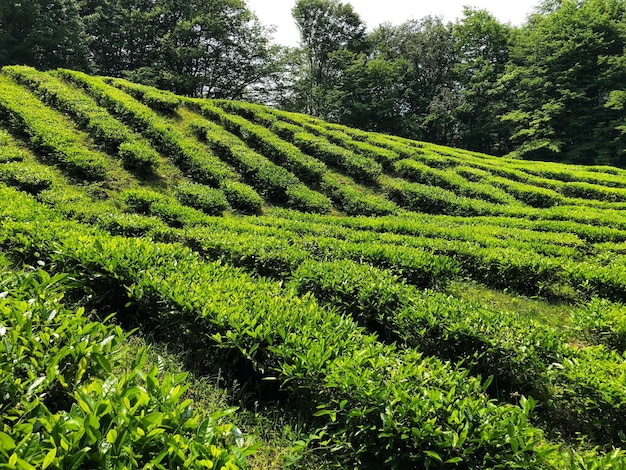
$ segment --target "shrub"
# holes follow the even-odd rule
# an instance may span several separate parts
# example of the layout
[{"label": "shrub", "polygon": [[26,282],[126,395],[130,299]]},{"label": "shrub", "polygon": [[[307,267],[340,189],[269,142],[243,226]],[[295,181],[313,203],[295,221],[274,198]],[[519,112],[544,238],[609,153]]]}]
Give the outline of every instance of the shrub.
[{"label": "shrub", "polygon": [[127,207],[130,211],[144,215],[149,214],[152,204],[159,202],[163,202],[168,200],[168,197],[160,193],[145,189],[134,189],[132,190],[126,190],[120,194],[120,199]]},{"label": "shrub", "polygon": [[33,194],[37,194],[42,191],[48,189],[53,185],[54,177],[52,171],[48,168],[42,165],[29,164],[22,162],[11,162],[0,164],[0,180],[8,185],[13,186],[20,190]]},{"label": "shrub", "polygon": [[220,187],[224,194],[230,206],[236,210],[246,214],[259,214],[262,212],[263,200],[253,188],[245,184],[235,181],[229,180],[225,180]]},{"label": "shrub", "polygon": [[399,209],[397,205],[390,201],[380,196],[366,193],[359,189],[349,181],[331,174],[326,174],[324,177],[321,185],[322,189],[346,214],[354,216],[359,215],[371,216],[386,215],[397,213]]},{"label": "shrub", "polygon": [[4,76],[0,76],[0,112],[6,115],[15,129],[28,135],[33,146],[40,152],[50,158],[71,176],[89,180],[102,180],[106,178],[108,165],[104,157],[100,154],[85,148],[81,137],[76,131],[58,124],[64,121],[63,116],[45,106],[42,102]]},{"label": "shrub", "polygon": [[155,150],[151,147],[142,143],[135,141],[128,141],[121,144],[118,152],[126,168],[138,170],[145,174],[152,172],[159,162],[159,156]]},{"label": "shrub", "polygon": [[185,183],[177,187],[177,192],[176,196],[182,204],[198,209],[209,215],[221,215],[229,207],[228,202],[223,192],[219,190],[207,187],[207,186],[194,183]]},{"label": "shrub", "polygon": [[288,199],[286,204],[291,208],[305,212],[322,213],[327,213],[331,211],[332,207],[330,200],[324,195],[312,190],[301,184],[293,184],[288,186],[285,193]]}]

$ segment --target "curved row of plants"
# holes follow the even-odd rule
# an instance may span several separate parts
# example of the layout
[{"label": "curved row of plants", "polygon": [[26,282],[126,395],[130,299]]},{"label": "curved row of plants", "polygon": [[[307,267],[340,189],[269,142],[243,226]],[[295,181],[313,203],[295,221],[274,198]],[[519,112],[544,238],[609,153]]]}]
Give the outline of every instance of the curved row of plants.
[{"label": "curved row of plants", "polygon": [[235,209],[247,213],[260,213],[263,200],[253,188],[236,180],[235,172],[217,157],[206,151],[195,141],[187,138],[152,110],[117,88],[107,84],[101,79],[78,72],[67,70],[57,71],[61,76],[86,89],[96,100],[101,105],[139,131],[145,134],[155,147],[163,154],[174,160],[195,182],[208,185],[223,191],[230,205]]},{"label": "curved row of plants", "polygon": [[[469,467],[503,465],[513,468],[525,468],[549,462],[554,449],[544,443],[542,433],[527,422],[533,404],[523,398],[520,406],[496,405],[485,396],[484,385],[465,371],[410,350],[400,351],[390,345],[382,345],[346,317],[321,309],[311,296],[297,297],[277,284],[249,277],[236,269],[201,261],[191,251],[175,245],[157,244],[148,240],[115,237],[66,222],[57,222],[51,213],[38,208],[13,191],[2,190],[3,223],[1,240],[3,249],[23,263],[45,262],[51,269],[81,277],[96,291],[105,288],[127,298],[139,312],[161,325],[160,331],[193,336],[196,344],[232,352],[233,368],[248,363],[261,377],[278,379],[283,390],[291,392],[316,412],[337,452],[345,455],[347,462],[396,466],[417,464],[461,463]],[[11,220],[23,218],[29,205],[28,222]]]}]

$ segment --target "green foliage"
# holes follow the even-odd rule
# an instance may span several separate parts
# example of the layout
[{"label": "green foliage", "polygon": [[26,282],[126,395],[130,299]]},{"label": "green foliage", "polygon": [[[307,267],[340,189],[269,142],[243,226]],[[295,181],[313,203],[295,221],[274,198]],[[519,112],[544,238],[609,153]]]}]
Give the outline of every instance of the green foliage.
[{"label": "green foliage", "polygon": [[51,187],[53,183],[54,178],[51,170],[44,166],[28,164],[23,162],[10,162],[0,164],[0,180],[6,184],[13,186],[20,190],[25,191],[32,194],[36,194]]},{"label": "green foliage", "polygon": [[340,208],[347,214],[352,215],[387,215],[396,213],[400,210],[395,203],[378,195],[365,193],[344,177],[337,176],[333,174],[328,174],[324,176],[321,186],[323,190],[336,204]]},{"label": "green foliage", "polygon": [[238,181],[224,180],[220,187],[232,208],[246,214],[259,214],[262,210],[263,200],[253,188]]},{"label": "green foliage", "polygon": [[[125,288],[130,300],[146,315],[163,324],[162,331],[180,337],[181,331],[196,339],[195,344],[208,346],[207,342],[240,358],[265,377],[278,379],[283,388],[317,410],[316,414],[324,428],[322,437],[348,465],[407,465],[463,462],[467,466],[504,464],[512,468],[525,468],[544,462],[553,449],[544,444],[541,432],[530,425],[528,419],[534,403],[523,398],[521,406],[497,405],[485,396],[481,382],[464,371],[411,350],[399,351],[394,347],[381,345],[346,318],[321,309],[310,296],[300,298],[282,290],[280,285],[248,277],[232,268],[202,262],[191,252],[176,245],[155,244],[147,240],[115,238],[63,222],[64,230],[49,230],[59,222],[41,220],[38,229],[19,222],[3,225],[2,246],[28,260],[38,256],[56,270],[69,271],[95,288],[105,282]],[[91,409],[89,400],[79,395],[87,406],[79,408]],[[172,331],[172,320],[183,327]],[[138,443],[143,444],[141,431],[136,432]],[[90,243],[75,243],[82,238]],[[128,419],[143,418],[131,414]],[[87,426],[86,439],[91,435]]]},{"label": "green foliage", "polygon": [[265,155],[271,160],[291,171],[304,181],[315,183],[319,182],[326,169],[325,164],[310,156],[302,153],[298,148],[279,138],[262,126],[256,125],[241,117],[228,114],[219,108],[208,102],[199,103],[202,113],[207,117],[218,122],[226,129],[235,134],[259,152]]},{"label": "green foliage", "polygon": [[97,102],[130,125],[146,133],[154,146],[180,166],[200,183],[218,186],[222,180],[228,177],[229,169],[213,155],[208,154],[196,144],[188,140],[149,108],[118,89],[97,78],[80,73],[67,70],[59,70],[59,74],[68,80],[73,81],[93,95]]},{"label": "green foliage", "polygon": [[382,169],[378,163],[368,158],[363,157],[338,146],[332,144],[323,138],[315,136],[305,131],[297,126],[280,123],[275,123],[272,128],[273,131],[285,138],[304,151],[308,154],[318,158],[328,164],[340,168],[356,180],[365,182],[370,184],[375,182],[382,172]]},{"label": "green foliage", "polygon": [[186,183],[178,187],[176,196],[182,204],[198,209],[209,215],[221,215],[228,207],[228,202],[222,192],[218,190],[206,187],[206,186],[193,183]]},{"label": "green foliage", "polygon": [[398,179],[389,179],[383,182],[383,186],[387,193],[389,198],[401,206],[413,211],[430,213],[432,214],[477,215],[491,214],[499,212],[496,205],[487,202],[473,199],[457,195],[451,191],[435,186],[418,183],[411,183]]},{"label": "green foliage", "polygon": [[[601,452],[621,444],[626,428],[626,371],[624,367],[626,267],[625,171],[605,166],[584,167],[509,159],[360,131],[308,117],[239,102],[178,99],[166,117],[140,102],[152,89],[116,79],[100,79],[67,70],[45,74],[26,67],[7,67],[0,79],[5,102],[0,139],[0,221],[0,270],[37,265],[59,275],[57,304],[44,293],[27,294],[11,311],[48,301],[56,315],[85,316],[61,304],[61,294],[103,316],[116,309],[120,324],[139,322],[149,336],[193,352],[200,371],[206,359],[244,383],[249,402],[295,410],[306,437],[296,447],[310,445],[324,462],[346,467],[597,468],[598,463],[623,467],[624,451]],[[114,377],[93,356],[80,383],[60,373],[62,382],[36,383],[44,375],[31,360],[9,363],[27,378],[0,375],[0,386],[13,391],[17,405],[0,405],[0,460],[25,459],[40,443],[32,465],[54,467],[66,440],[79,447],[68,452],[88,466],[107,466],[107,455],[130,468],[150,465],[148,459],[160,459],[163,468],[200,466],[203,460],[241,465],[250,451],[234,427],[215,422],[207,451],[201,424],[208,416],[195,416],[159,395],[160,391],[174,396],[185,387],[182,377],[154,375],[149,366],[136,368],[144,360],[120,346],[109,363]],[[68,140],[52,148],[91,150],[87,135],[75,129],[66,116],[111,154],[155,149],[178,164],[184,173],[164,164],[147,176],[111,165],[107,180],[76,183],[45,163],[68,169],[42,149],[33,154],[24,147],[43,126]],[[445,286],[452,280],[480,284],[479,293],[492,289],[519,302],[494,305],[479,295],[471,301]],[[559,303],[526,319],[529,301],[526,296]],[[0,322],[0,356],[10,331]],[[24,419],[4,415],[8,406],[27,413]],[[101,343],[95,335],[80,336],[87,348]],[[39,360],[41,347],[58,347],[54,340],[30,348]],[[1,287],[0,303],[13,297],[15,289]],[[558,451],[535,425],[562,442]],[[101,449],[82,458],[84,447]],[[121,419],[114,413],[135,407]],[[173,453],[165,452],[175,434]],[[29,327],[37,338],[40,325]]]},{"label": "green foliage", "polygon": [[[216,190],[191,185],[181,186],[178,196],[181,202],[174,198],[160,193],[145,189],[127,190],[121,193],[120,198],[129,211],[140,214],[156,216],[170,226],[175,227],[191,226],[206,223],[208,219],[205,211],[209,211],[213,215],[220,215],[228,207],[223,194]],[[182,204],[190,202],[189,207]]]},{"label": "green foliage", "polygon": [[23,88],[15,84],[4,75],[0,75],[0,115],[15,131],[25,133],[29,138],[34,149],[43,154],[57,164],[72,177],[90,180],[103,180],[106,176],[109,165],[102,155],[91,150],[84,148],[83,139],[71,128],[57,125],[64,121],[60,115],[45,106]]},{"label": "green foliage", "polygon": [[22,273],[2,273],[0,280],[2,319],[0,323],[2,342],[0,349],[0,389],[3,395],[2,420],[0,424],[0,457],[15,468],[125,467],[130,468],[210,468],[215,465],[237,468],[245,466],[245,456],[249,454],[238,429],[230,424],[221,424],[219,420],[234,410],[225,410],[204,419],[193,407],[192,401],[185,398],[184,375],[161,374],[156,366],[149,370],[145,370],[146,350],[132,352],[122,346],[126,336],[119,327],[89,320],[82,309],[70,310],[62,302],[64,291],[77,285],[64,274],[50,275],[41,270]]},{"label": "green foliage", "polygon": [[512,105],[503,117],[504,122],[512,126],[510,137],[515,147],[512,155],[541,160],[561,160],[566,162],[587,164],[613,162],[618,163],[622,157],[617,133],[613,128],[613,115],[605,106],[611,91],[622,88],[624,70],[621,61],[625,40],[621,24],[624,14],[624,5],[619,1],[592,0],[583,2],[567,1],[556,3],[545,2],[516,36],[511,53],[512,58],[501,80],[507,91],[515,95]]},{"label": "green foliage", "polygon": [[273,163],[262,155],[250,149],[237,137],[216,124],[206,120],[196,120],[190,124],[195,132],[212,147],[215,152],[234,166],[243,174],[244,178],[257,188],[267,198],[278,203],[286,204],[290,207],[309,212],[325,213],[330,211],[331,207],[330,200],[323,195],[311,190],[302,184],[296,176],[286,169]]}]

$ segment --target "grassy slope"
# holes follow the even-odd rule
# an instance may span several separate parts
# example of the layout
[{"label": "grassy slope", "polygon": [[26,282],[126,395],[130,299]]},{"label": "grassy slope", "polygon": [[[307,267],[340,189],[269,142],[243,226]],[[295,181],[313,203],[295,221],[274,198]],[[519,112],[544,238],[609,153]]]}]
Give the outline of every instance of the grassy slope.
[{"label": "grassy slope", "polygon": [[[576,414],[593,392],[611,402],[623,398],[624,319],[620,302],[626,298],[626,216],[626,171],[607,167],[584,167],[501,159],[475,153],[354,130],[303,116],[238,102],[187,100],[119,80],[105,81],[68,72],[43,74],[27,68],[5,68],[0,78],[0,181],[28,192],[65,217],[116,233],[184,243],[209,259],[215,259],[314,292],[331,310],[362,318],[361,325],[380,336],[455,362],[463,359],[472,374],[491,375],[503,364],[548,364],[534,391],[549,389],[554,399],[541,403],[535,422],[566,448],[576,447],[576,432],[589,433],[589,442],[608,448],[619,443],[619,429],[610,423],[624,414],[623,404],[597,413],[605,417],[597,425]],[[302,467],[330,464],[330,454],[302,451],[302,441],[319,426],[290,395],[276,402],[235,374],[213,382],[205,376],[221,376],[221,363],[193,370],[197,400],[244,406],[234,419],[244,431],[261,436],[263,443],[251,465],[263,469],[302,457]],[[310,257],[327,262],[358,261],[373,266],[381,283],[373,298],[364,294],[368,274],[356,274],[343,282],[359,287],[340,292],[306,270],[305,260]],[[432,312],[433,318],[407,320],[398,313],[410,310],[424,287],[436,290],[423,300],[424,308],[450,297],[460,318],[448,312]],[[106,178],[92,178],[72,160],[79,148],[106,168]],[[168,359],[174,371],[196,362],[171,344],[152,346]],[[499,402],[518,401],[517,388],[500,383],[489,392]],[[473,310],[494,322],[484,333],[473,329]],[[594,371],[601,379],[600,385],[587,383],[572,370],[584,361],[579,374]],[[363,308],[376,300],[391,312],[384,318]],[[502,332],[532,335],[520,348]],[[246,215],[253,206],[249,194],[262,198],[262,214]],[[412,325],[431,325],[414,337],[407,333]],[[67,133],[56,137],[45,124],[55,123]],[[564,373],[555,372],[549,363],[558,361],[564,361]],[[194,189],[186,199],[179,189],[187,184]],[[445,332],[434,332],[434,323],[445,324]],[[447,345],[437,352],[428,341]],[[511,349],[513,360],[498,354]],[[397,300],[385,305],[385,294]]]}]

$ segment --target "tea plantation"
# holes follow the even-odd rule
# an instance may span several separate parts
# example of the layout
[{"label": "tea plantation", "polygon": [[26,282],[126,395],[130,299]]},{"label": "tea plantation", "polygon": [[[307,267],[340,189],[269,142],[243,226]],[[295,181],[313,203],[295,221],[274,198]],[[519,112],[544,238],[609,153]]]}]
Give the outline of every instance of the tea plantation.
[{"label": "tea plantation", "polygon": [[361,131],[250,103],[185,98],[122,80],[63,70],[46,72],[11,65],[0,74],[0,468],[291,468],[626,469],[626,240],[626,170],[506,159]]}]

